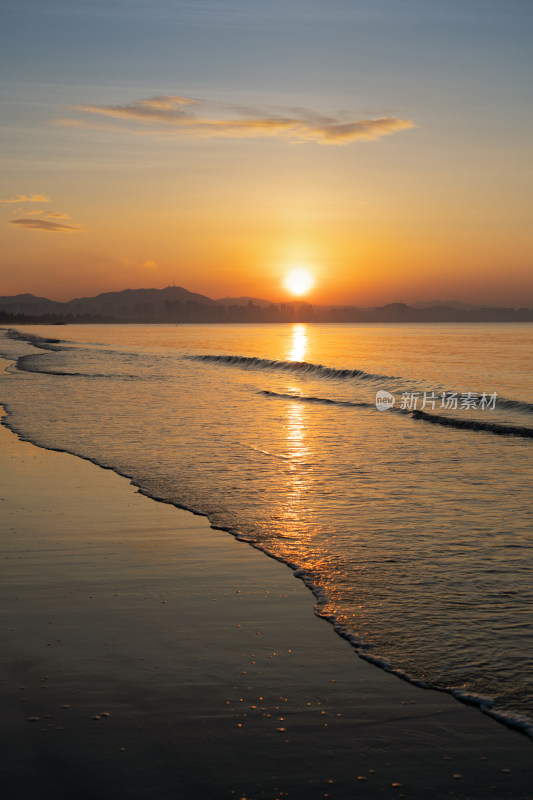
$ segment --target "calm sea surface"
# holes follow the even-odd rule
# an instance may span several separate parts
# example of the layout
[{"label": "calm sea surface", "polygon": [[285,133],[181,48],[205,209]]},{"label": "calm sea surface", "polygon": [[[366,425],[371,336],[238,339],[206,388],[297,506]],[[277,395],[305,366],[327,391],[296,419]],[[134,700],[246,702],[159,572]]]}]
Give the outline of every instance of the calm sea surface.
[{"label": "calm sea surface", "polygon": [[[149,495],[207,514],[213,525],[224,527],[291,565],[315,592],[318,613],[326,617],[368,658],[413,680],[449,690],[526,729],[533,737],[533,440],[533,325],[295,325],[190,325],[17,327],[18,334],[0,331],[0,353],[9,360],[8,371],[0,375],[0,400],[8,410],[7,424],[24,437],[43,446],[78,454],[127,475]],[[381,389],[395,395],[394,409],[377,411],[374,398]]]}]

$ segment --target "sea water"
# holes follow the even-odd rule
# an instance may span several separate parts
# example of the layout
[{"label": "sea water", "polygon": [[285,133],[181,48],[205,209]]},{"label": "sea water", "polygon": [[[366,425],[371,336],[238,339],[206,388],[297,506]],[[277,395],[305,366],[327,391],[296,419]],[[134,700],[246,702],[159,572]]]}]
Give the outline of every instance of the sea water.
[{"label": "sea water", "polygon": [[[315,612],[328,619],[363,657],[413,682],[451,692],[533,735],[533,380],[531,372],[533,326],[527,324],[431,325],[336,324],[244,325],[161,325],[23,326],[0,332],[0,352],[10,364],[0,378],[0,399],[7,411],[4,422],[22,437],[42,446],[74,453],[129,477],[147,495],[207,515],[210,521],[289,565],[315,593]],[[386,392],[395,402],[378,411],[375,395]]]}]

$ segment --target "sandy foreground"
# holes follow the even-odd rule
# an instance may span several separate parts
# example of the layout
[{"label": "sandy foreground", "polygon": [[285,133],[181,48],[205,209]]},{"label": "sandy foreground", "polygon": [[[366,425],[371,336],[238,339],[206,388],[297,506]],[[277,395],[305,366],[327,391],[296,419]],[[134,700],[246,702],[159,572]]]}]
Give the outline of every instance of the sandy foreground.
[{"label": "sandy foreground", "polygon": [[0,428],[0,584],[2,627],[0,662],[2,793],[6,798],[204,800],[275,798],[515,798],[533,798],[533,742],[445,694],[416,688],[359,659],[352,648],[313,613],[313,596],[288,568],[223,532],[212,530],[205,519],[143,497],[124,478],[69,455],[41,449]]}]

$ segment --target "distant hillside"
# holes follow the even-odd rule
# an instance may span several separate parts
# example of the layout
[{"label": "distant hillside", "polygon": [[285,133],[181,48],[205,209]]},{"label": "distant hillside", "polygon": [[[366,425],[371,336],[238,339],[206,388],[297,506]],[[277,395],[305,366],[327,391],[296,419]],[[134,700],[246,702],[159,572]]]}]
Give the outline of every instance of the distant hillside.
[{"label": "distant hillside", "polygon": [[412,307],[418,309],[424,309],[444,306],[456,309],[467,310],[472,310],[484,307],[483,306],[464,303],[456,300],[435,300],[431,301],[418,301],[412,304]]},{"label": "distant hillside", "polygon": [[118,292],[103,293],[95,297],[89,298],[78,298],[64,304],[66,313],[74,315],[92,315],[110,317],[119,320],[152,320],[166,319],[172,315],[172,311],[183,305],[190,308],[192,304],[216,307],[217,303],[209,297],[188,291],[182,287],[169,286],[164,289],[128,289]]},{"label": "distant hillside", "polygon": [[96,322],[139,323],[187,323],[320,322],[402,322],[406,323],[459,322],[533,322],[533,310],[526,308],[519,309],[472,306],[455,301],[443,304],[429,304],[422,302],[409,306],[403,303],[393,303],[371,309],[352,306],[313,306],[301,299],[276,303],[259,298],[239,297],[216,300],[180,287],[170,286],[163,289],[128,289],[118,292],[102,293],[95,297],[79,298],[63,303],[27,294],[0,297],[0,324],[49,323],[92,323]]},{"label": "distant hillside", "polygon": [[31,294],[20,294],[15,296],[0,296],[0,309],[7,312],[15,315],[22,314],[31,316],[38,315],[60,313],[64,313],[64,303],[48,300],[47,298],[37,297]]}]

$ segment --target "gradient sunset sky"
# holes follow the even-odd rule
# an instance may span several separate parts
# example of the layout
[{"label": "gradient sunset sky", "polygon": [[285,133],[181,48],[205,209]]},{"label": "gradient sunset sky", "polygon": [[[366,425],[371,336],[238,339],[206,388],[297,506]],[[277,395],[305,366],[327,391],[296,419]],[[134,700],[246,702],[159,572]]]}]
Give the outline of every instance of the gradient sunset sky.
[{"label": "gradient sunset sky", "polygon": [[4,7],[2,25],[2,146],[0,295],[28,292],[60,300],[127,288],[179,285],[213,297],[245,295],[283,300],[283,277],[293,268],[305,267],[316,276],[310,302],[367,305],[441,298],[500,305],[533,306],[532,144],[533,4],[532,0],[94,0],[19,0]]}]

